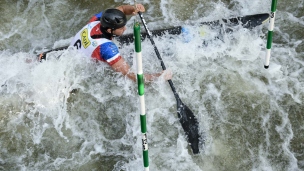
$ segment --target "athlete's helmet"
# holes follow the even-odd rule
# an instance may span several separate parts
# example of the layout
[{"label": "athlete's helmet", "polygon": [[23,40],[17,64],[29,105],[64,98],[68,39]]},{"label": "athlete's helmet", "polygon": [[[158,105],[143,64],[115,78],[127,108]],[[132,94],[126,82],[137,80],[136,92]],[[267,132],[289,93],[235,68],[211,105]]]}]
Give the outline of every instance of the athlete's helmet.
[{"label": "athlete's helmet", "polygon": [[127,21],[126,15],[121,11],[117,9],[108,9],[104,11],[100,20],[102,27],[107,28],[113,29],[114,30],[125,26]]}]

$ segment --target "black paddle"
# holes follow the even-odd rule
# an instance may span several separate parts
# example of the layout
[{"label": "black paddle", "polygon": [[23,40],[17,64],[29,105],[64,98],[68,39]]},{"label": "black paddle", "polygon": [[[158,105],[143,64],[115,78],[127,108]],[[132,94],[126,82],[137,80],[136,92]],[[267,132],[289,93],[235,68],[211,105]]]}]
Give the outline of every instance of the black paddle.
[{"label": "black paddle", "polygon": [[[199,126],[198,122],[193,113],[181,100],[178,94],[177,93],[172,81],[173,80],[168,80],[168,81],[176,99],[177,103],[177,113],[181,124],[184,130],[193,152],[195,154],[199,153],[199,137],[200,139],[199,130]],[[146,23],[141,12],[138,12],[139,15],[147,33],[147,36],[150,40],[154,48],[156,54],[161,63],[162,69],[166,71],[166,68],[158,50],[152,37],[152,34],[147,27]]]}]

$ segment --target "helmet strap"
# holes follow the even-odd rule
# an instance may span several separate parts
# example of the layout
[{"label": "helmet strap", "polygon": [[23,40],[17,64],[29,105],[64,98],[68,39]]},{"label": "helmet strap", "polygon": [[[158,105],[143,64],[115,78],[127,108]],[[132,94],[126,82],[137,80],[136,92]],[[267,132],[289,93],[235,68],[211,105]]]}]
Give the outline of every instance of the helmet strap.
[{"label": "helmet strap", "polygon": [[111,29],[111,33],[112,37],[116,37],[118,36],[113,33],[115,29]]},{"label": "helmet strap", "polygon": [[109,39],[110,41],[113,36],[112,31],[112,30],[111,28],[111,33],[110,33],[106,30],[108,30],[108,28],[100,27],[100,29],[102,32],[105,38]]}]

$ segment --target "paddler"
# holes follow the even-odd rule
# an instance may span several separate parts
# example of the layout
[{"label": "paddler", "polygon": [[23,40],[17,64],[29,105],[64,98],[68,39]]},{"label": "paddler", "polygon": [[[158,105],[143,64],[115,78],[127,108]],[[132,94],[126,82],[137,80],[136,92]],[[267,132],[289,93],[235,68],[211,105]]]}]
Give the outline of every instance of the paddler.
[{"label": "paddler", "polygon": [[[82,28],[75,36],[72,40],[70,46],[74,46],[76,48],[85,55],[106,63],[116,71],[121,73],[129,78],[134,81],[136,81],[136,73],[131,72],[129,64],[122,57],[116,44],[112,41],[113,37],[121,36],[126,29],[126,25],[127,21],[126,15],[135,15],[139,12],[145,12],[145,7],[141,4],[136,4],[136,6],[126,5],[122,5],[115,8],[106,9],[106,10],[95,15],[90,19],[89,23]],[[172,73],[169,71],[163,71],[163,72],[152,74],[145,74],[144,76],[145,82],[149,82],[162,75],[165,80],[168,80],[172,78]]]}]

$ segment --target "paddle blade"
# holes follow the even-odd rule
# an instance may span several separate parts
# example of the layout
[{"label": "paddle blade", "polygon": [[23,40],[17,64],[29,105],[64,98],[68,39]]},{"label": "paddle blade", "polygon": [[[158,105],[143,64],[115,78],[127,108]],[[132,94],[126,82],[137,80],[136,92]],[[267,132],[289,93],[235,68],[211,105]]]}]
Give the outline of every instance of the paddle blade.
[{"label": "paddle blade", "polygon": [[191,147],[194,154],[198,154],[199,152],[199,140],[200,136],[199,131],[199,126],[198,122],[193,113],[188,107],[179,100],[179,101],[177,104],[177,111],[180,122],[181,123]]}]

